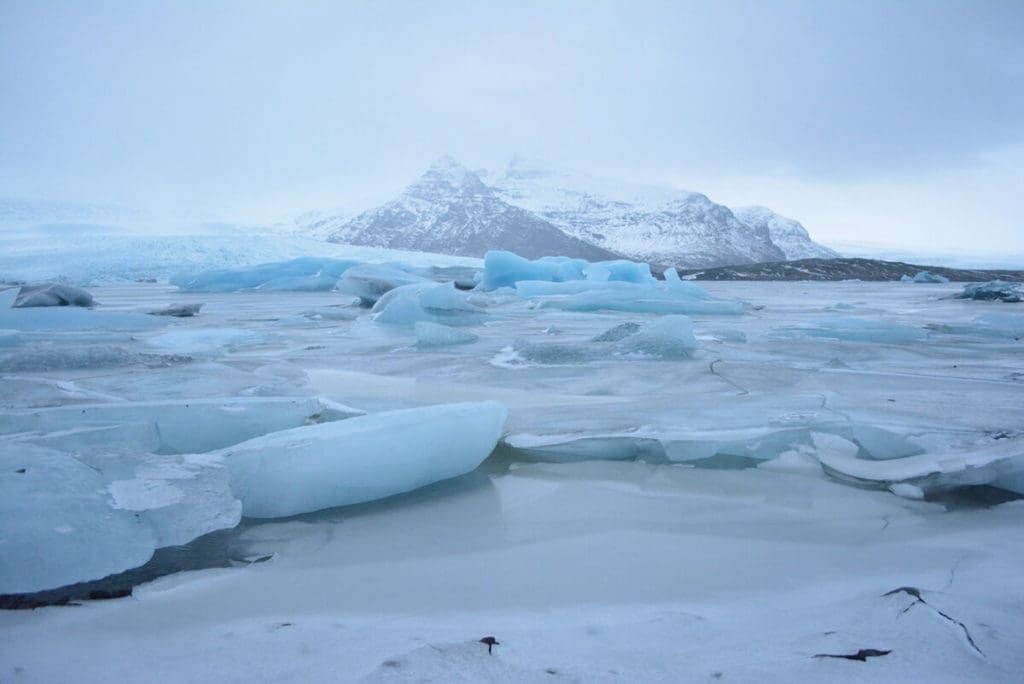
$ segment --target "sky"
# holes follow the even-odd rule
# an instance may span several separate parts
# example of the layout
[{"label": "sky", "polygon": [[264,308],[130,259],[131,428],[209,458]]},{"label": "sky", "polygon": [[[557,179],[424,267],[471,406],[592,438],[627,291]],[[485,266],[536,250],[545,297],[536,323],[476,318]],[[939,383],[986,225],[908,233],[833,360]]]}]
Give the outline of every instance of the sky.
[{"label": "sky", "polygon": [[150,0],[0,0],[0,196],[116,203],[158,211],[185,210],[246,222],[275,222],[312,209],[367,207],[393,196],[443,153],[496,173],[517,153],[595,175],[697,190],[728,205],[762,204],[802,221],[818,240],[1024,253],[1024,3],[1018,0],[638,1],[463,2]]}]

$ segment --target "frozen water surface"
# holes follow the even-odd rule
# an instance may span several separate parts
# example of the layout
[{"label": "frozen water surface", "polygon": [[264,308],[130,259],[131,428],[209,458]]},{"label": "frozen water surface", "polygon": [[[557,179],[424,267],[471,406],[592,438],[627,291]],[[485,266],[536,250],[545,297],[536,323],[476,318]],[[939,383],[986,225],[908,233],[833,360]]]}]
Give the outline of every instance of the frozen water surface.
[{"label": "frozen water surface", "polygon": [[[113,516],[156,515],[137,507],[159,504],[168,517],[213,498],[213,480],[179,481],[182,453],[220,448],[249,428],[212,413],[194,421],[202,449],[168,446],[166,439],[191,438],[185,403],[216,401],[266,422],[253,437],[267,445],[282,428],[330,433],[355,414],[495,400],[508,409],[503,438],[490,458],[472,473],[395,497],[276,520],[244,520],[223,542],[244,566],[179,573],[134,588],[134,598],[0,614],[0,679],[32,682],[131,680],[142,670],[151,681],[827,681],[1020,681],[1024,663],[1019,646],[1024,630],[1024,504],[1013,499],[1024,486],[1024,355],[1012,304],[952,298],[960,285],[877,283],[700,283],[707,297],[677,279],[654,285],[627,270],[618,283],[609,264],[581,274],[577,263],[552,261],[549,272],[574,271],[572,291],[521,297],[505,285],[470,293],[422,283],[392,289],[373,313],[340,292],[187,293],[159,283],[93,287],[95,310],[46,309],[44,319],[0,313],[4,354],[47,337],[49,347],[82,363],[5,369],[0,384],[4,453],[73,454],[88,472],[134,445],[138,465],[74,486],[99,488]],[[105,536],[79,537],[61,559],[87,552],[107,563],[92,575],[142,563],[159,543],[153,522],[136,531],[127,517],[116,551]],[[648,287],[675,301],[714,304],[671,317],[644,306],[618,312],[626,289]],[[67,523],[41,499],[32,503],[41,536]],[[179,319],[145,316],[163,305],[205,302],[197,316]],[[80,349],[117,348],[130,356],[91,364]],[[860,648],[891,652],[862,662],[815,655],[855,654]],[[457,421],[437,426],[455,450],[464,436]],[[143,354],[186,357],[165,365],[130,361]],[[6,523],[0,532],[0,558],[8,562],[12,541]],[[30,506],[5,497],[4,522]],[[492,656],[478,639],[496,636]],[[302,474],[282,461],[282,478]],[[595,304],[549,307],[555,300]],[[2,477],[17,483],[19,465]]]}]

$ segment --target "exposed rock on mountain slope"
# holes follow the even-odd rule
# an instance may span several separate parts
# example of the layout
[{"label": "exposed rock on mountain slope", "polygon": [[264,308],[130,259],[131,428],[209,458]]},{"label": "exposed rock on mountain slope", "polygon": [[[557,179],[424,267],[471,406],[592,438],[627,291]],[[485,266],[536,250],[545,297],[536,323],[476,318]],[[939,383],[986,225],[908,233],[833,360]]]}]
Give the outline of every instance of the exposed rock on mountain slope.
[{"label": "exposed rock on mountain slope", "polygon": [[870,281],[897,281],[904,275],[916,273],[926,269],[931,273],[941,275],[955,282],[968,282],[989,281],[997,279],[1005,281],[1024,281],[1024,271],[996,270],[957,269],[860,258],[838,258],[820,259],[816,258],[784,262],[764,263],[750,265],[687,270],[681,274],[700,280],[788,280],[831,281],[851,279]]},{"label": "exposed rock on mountain slope", "polygon": [[419,179],[394,200],[339,224],[328,236],[328,241],[353,244],[417,250],[468,256],[481,256],[490,249],[508,250],[529,258],[551,255],[563,255],[593,260],[605,260],[621,257],[611,251],[568,235],[547,221],[526,210],[504,202],[494,190],[483,183],[479,176],[449,157],[442,157]]},{"label": "exposed rock on mountain slope", "polygon": [[757,206],[733,208],[733,213],[740,221],[757,230],[768,229],[771,241],[784,252],[786,260],[817,258],[838,258],[840,254],[813,241],[806,230],[800,222],[780,215],[765,207]]},{"label": "exposed rock on mountain slope", "polygon": [[766,225],[749,226],[737,219],[729,208],[715,203],[702,194],[678,190],[654,188],[605,181],[550,169],[537,163],[515,158],[494,187],[506,201],[529,209],[575,237],[638,260],[689,267],[704,267],[784,260],[785,252],[773,244]]}]

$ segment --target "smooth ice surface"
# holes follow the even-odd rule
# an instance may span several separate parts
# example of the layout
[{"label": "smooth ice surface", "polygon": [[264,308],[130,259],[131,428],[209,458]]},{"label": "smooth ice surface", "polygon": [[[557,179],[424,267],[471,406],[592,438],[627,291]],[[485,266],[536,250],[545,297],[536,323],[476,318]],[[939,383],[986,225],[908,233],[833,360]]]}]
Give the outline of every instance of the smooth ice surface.
[{"label": "smooth ice surface", "polygon": [[416,344],[420,347],[435,347],[460,344],[468,344],[476,341],[480,338],[474,333],[427,321],[420,321],[415,324]]},{"label": "smooth ice surface", "polygon": [[0,305],[0,328],[9,330],[30,331],[50,331],[71,332],[89,330],[126,331],[145,330],[161,326],[166,323],[159,318],[137,313],[107,311],[74,307],[16,308],[5,308]]},{"label": "smooth ice surface", "polygon": [[80,288],[65,284],[57,283],[26,285],[21,287],[17,297],[12,306],[16,308],[27,307],[70,306],[91,307],[94,303],[93,296],[88,292]]},{"label": "smooth ice surface", "polygon": [[157,548],[184,544],[209,532],[236,527],[241,518],[242,504],[232,494],[227,471],[221,459],[202,454],[180,455],[158,455],[96,450],[80,456],[80,460],[104,475],[112,509],[138,512],[154,530]]},{"label": "smooth ice surface", "polygon": [[209,270],[196,273],[182,273],[171,277],[170,282],[184,291],[201,292],[233,292],[250,290],[269,291],[325,291],[334,289],[339,279],[346,270],[359,262],[326,258],[302,257],[290,261],[266,263],[246,268]]},{"label": "smooth ice surface", "polygon": [[32,592],[101,577],[141,565],[149,559],[156,547],[156,536],[148,522],[132,512],[111,507],[104,492],[107,482],[100,473],[67,454],[39,447],[0,440],[0,594]]},{"label": "smooth ice surface", "polygon": [[232,489],[242,501],[245,517],[274,518],[370,501],[401,493],[472,471],[490,454],[501,434],[508,410],[497,402],[443,405],[381,413],[273,433],[229,448],[222,453],[231,474]]},{"label": "smooth ice surface", "polygon": [[815,321],[814,327],[801,329],[802,333],[810,336],[831,338],[854,342],[868,342],[890,344],[906,344],[921,341],[927,338],[928,331],[897,323],[849,317],[824,317]]}]

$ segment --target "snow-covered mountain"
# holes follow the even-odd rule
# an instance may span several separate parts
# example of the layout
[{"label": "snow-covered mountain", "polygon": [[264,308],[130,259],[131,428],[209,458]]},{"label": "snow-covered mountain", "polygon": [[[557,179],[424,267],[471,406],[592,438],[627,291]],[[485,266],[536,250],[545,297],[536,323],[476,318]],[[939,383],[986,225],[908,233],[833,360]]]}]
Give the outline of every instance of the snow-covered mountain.
[{"label": "snow-covered mountain", "polygon": [[593,260],[611,259],[620,256],[602,246],[570,236],[549,222],[525,209],[507,203],[475,173],[449,157],[442,157],[397,198],[348,220],[325,218],[317,224],[320,231],[329,226],[328,241],[341,243],[427,251],[468,256],[481,256],[490,249],[509,250],[529,258],[551,255],[564,255]]},{"label": "snow-covered mountain", "polygon": [[732,208],[733,213],[740,221],[758,230],[767,229],[772,242],[783,251],[786,260],[793,260],[813,258],[838,258],[840,254],[813,241],[804,227],[799,221],[780,215],[765,207],[758,206]]},{"label": "snow-covered mountain", "polygon": [[396,199],[355,216],[334,213],[308,214],[295,222],[304,235],[341,243],[427,251],[478,257],[490,249],[506,249],[531,258],[546,255],[565,255],[595,260],[623,256],[661,266],[704,268],[808,258],[832,258],[839,254],[812,241],[801,224],[758,206],[735,211],[695,192],[610,181],[554,169],[541,163],[516,157],[492,185],[484,182],[481,175],[444,156]]},{"label": "snow-covered mountain", "polygon": [[505,201],[529,209],[573,236],[638,260],[685,267],[705,267],[785,260],[785,252],[773,243],[766,226],[749,226],[737,219],[729,208],[715,203],[702,194],[667,188],[655,188],[601,180],[578,174],[555,170],[539,163],[516,157],[494,187]]}]

